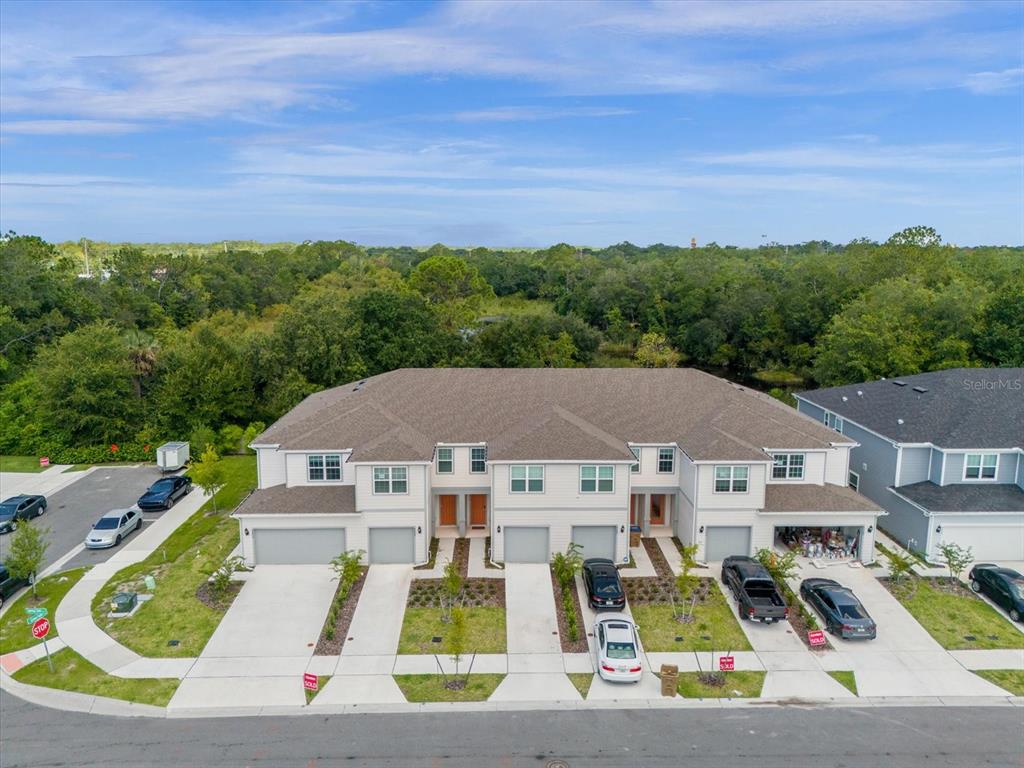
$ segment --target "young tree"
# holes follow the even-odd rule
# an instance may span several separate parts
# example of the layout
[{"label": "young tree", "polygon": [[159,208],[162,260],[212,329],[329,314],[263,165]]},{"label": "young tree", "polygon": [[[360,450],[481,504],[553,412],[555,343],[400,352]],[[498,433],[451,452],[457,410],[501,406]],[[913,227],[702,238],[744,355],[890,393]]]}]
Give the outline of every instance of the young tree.
[{"label": "young tree", "polygon": [[342,553],[337,557],[331,560],[331,564],[340,581],[347,588],[352,586],[359,577],[361,573],[361,563],[364,550],[350,550]]},{"label": "young tree", "polygon": [[563,590],[570,589],[574,582],[576,574],[582,569],[583,559],[581,554],[583,546],[570,542],[564,553],[556,553],[552,560],[552,569],[559,584]]},{"label": "young tree", "polygon": [[781,584],[794,577],[799,569],[796,559],[797,555],[795,551],[790,550],[781,555],[777,552],[763,547],[755,555],[757,559],[766,569],[775,581]]},{"label": "young tree", "polygon": [[199,461],[192,465],[190,472],[193,482],[197,485],[207,494],[212,496],[215,514],[217,510],[216,492],[226,483],[226,473],[221,459],[212,445],[207,445]]},{"label": "young tree", "polygon": [[648,332],[643,335],[634,357],[637,363],[643,368],[676,368],[681,360],[681,354],[673,348],[664,335],[656,332]]},{"label": "young tree", "polygon": [[973,560],[973,552],[971,547],[964,548],[954,542],[948,542],[940,545],[939,550],[945,560],[948,569],[950,573],[951,580],[955,583],[966,568]]},{"label": "young tree", "polygon": [[913,561],[910,556],[894,551],[886,549],[881,551],[888,562],[890,577],[893,583],[900,583],[906,575],[913,573]]},{"label": "young tree", "polygon": [[459,666],[466,651],[466,626],[464,610],[460,607],[454,607],[451,611],[451,623],[445,638],[445,649],[455,666],[455,675],[457,679],[459,672]]},{"label": "young tree", "polygon": [[440,601],[443,621],[452,622],[456,603],[461,593],[463,586],[463,580],[457,563],[449,560],[444,567],[441,582],[441,590]]},{"label": "young tree", "polygon": [[676,575],[675,584],[676,590],[684,602],[689,600],[689,606],[685,613],[681,614],[677,612],[674,597],[672,600],[673,614],[677,620],[691,621],[697,595],[696,589],[699,579],[690,572],[696,564],[695,556],[698,548],[696,544],[682,546],[681,556],[682,560],[680,573]]},{"label": "young tree", "polygon": [[45,538],[45,534],[49,533],[49,528],[41,528],[29,521],[24,521],[18,528],[13,535],[8,556],[4,563],[14,580],[31,579],[33,596],[36,597],[36,580],[35,576],[42,562],[49,543]]}]

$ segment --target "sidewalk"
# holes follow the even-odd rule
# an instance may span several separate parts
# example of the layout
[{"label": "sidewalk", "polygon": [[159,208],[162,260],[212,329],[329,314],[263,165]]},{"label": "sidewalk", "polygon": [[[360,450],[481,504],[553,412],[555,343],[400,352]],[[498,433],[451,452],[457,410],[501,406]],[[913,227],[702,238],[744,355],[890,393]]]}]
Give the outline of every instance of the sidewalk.
[{"label": "sidewalk", "polygon": [[54,465],[41,472],[24,473],[14,472],[0,472],[0,492],[4,497],[15,494],[38,495],[48,496],[59,491],[93,471],[96,467],[74,472],[64,472],[73,465]]}]

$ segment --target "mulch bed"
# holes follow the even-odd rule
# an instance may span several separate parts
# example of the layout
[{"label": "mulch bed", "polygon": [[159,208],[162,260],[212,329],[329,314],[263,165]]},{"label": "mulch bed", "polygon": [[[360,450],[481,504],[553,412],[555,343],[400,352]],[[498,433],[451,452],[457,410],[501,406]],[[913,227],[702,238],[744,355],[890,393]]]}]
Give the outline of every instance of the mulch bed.
[{"label": "mulch bed", "polygon": [[573,608],[575,612],[578,631],[576,642],[570,641],[566,620],[566,615],[561,588],[552,570],[551,575],[552,587],[554,595],[559,636],[561,647],[563,653],[585,653],[589,652],[587,637],[588,628],[584,624],[578,589],[574,588],[570,590],[573,598]]},{"label": "mulch bed", "polygon": [[[331,641],[326,639],[326,621],[314,651],[314,655],[339,655],[344,645],[347,635],[366,577],[367,570],[365,568],[362,574],[352,586],[341,609],[337,614],[337,618],[334,629],[334,637]],[[341,586],[339,582],[339,590]]]},{"label": "mulch bed", "polygon": [[675,575],[670,566],[655,538],[643,538],[642,544],[650,559],[658,577],[663,578],[674,579]]},{"label": "mulch bed", "polygon": [[439,545],[439,540],[437,537],[433,537],[430,542],[429,551],[429,559],[427,563],[417,566],[415,566],[413,570],[432,570],[435,565],[436,557]]},{"label": "mulch bed", "polygon": [[469,555],[470,543],[468,538],[459,538],[455,540],[453,555],[453,561],[457,564],[460,575],[465,579],[468,575]]},{"label": "mulch bed", "polygon": [[[505,607],[505,585],[503,580],[484,578],[465,579],[460,600],[463,607]],[[441,579],[418,579],[412,581],[406,607],[417,608],[438,608],[440,604],[441,586]]]},{"label": "mulch bed", "polygon": [[226,612],[231,605],[243,586],[243,582],[232,581],[223,594],[218,596],[214,594],[212,587],[209,581],[204,581],[196,591],[196,598],[202,603],[208,607],[219,612]]}]

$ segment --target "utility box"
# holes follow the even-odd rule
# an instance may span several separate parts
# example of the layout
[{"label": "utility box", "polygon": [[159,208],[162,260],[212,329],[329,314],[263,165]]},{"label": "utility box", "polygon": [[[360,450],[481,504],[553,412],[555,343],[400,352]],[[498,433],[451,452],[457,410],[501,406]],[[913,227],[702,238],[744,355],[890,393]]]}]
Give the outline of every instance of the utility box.
[{"label": "utility box", "polygon": [[678,678],[678,665],[663,664],[660,671],[661,685],[661,695],[665,697],[675,697],[677,694]]},{"label": "utility box", "polygon": [[176,471],[185,466],[188,462],[190,454],[189,442],[168,442],[157,448],[156,459],[157,466],[164,472]]},{"label": "utility box", "polygon": [[121,592],[114,595],[110,605],[111,609],[111,613],[129,613],[136,607],[138,599],[137,593],[131,592]]}]

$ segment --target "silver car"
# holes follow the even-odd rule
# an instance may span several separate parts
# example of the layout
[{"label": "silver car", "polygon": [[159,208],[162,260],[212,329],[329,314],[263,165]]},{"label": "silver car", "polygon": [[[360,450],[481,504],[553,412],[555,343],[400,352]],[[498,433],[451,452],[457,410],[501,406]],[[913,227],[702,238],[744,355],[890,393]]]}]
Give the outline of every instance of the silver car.
[{"label": "silver car", "polygon": [[134,509],[117,509],[106,513],[99,519],[87,536],[84,543],[86,548],[95,549],[112,547],[120,544],[123,538],[133,531],[138,530],[142,525],[143,519],[141,513]]},{"label": "silver car", "polygon": [[641,647],[636,626],[628,615],[620,613],[605,613],[599,615],[594,627],[597,669],[600,678],[615,682],[639,682],[642,676]]}]

